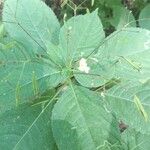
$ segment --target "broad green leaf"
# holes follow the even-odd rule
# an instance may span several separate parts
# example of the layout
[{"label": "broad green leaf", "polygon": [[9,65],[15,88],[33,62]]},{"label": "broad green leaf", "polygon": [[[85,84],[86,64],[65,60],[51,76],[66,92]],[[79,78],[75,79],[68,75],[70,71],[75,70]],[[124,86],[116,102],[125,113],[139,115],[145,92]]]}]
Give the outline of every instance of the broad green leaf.
[{"label": "broad green leaf", "polygon": [[150,4],[146,5],[146,6],[141,12],[139,17],[139,21],[140,27],[150,30]]},{"label": "broad green leaf", "polygon": [[89,14],[76,16],[68,20],[63,26],[60,31],[60,44],[62,48],[61,54],[64,59],[65,62],[70,63],[74,60],[77,60],[88,55],[92,52],[94,48],[96,48],[99,44],[104,38],[104,33],[102,25],[100,20],[97,14],[97,10]]},{"label": "broad green leaf", "polygon": [[129,26],[136,27],[136,22],[134,17],[132,13],[133,12],[131,12],[124,7],[116,6],[114,6],[112,7],[113,11],[113,17],[110,21],[113,26],[118,30],[119,29],[121,29],[126,26],[131,27]]},{"label": "broad green leaf", "polygon": [[40,56],[31,57],[29,53],[21,46],[20,46],[16,44],[11,46],[13,47],[11,49],[9,46],[8,50],[5,46],[5,49],[1,49],[0,52],[0,111],[4,111],[11,108],[12,107],[32,100],[38,97],[45,91],[49,88],[51,88],[56,87],[59,83],[63,81],[63,74],[61,74],[61,69],[55,66],[53,66],[48,58],[43,58]]},{"label": "broad green leaf", "polygon": [[52,103],[46,108],[45,108],[40,105],[33,106],[27,105],[20,106],[14,109],[9,110],[2,114],[0,114],[0,149],[7,150],[28,150],[26,149],[35,150],[33,149],[40,150],[54,150],[55,148],[55,144],[52,133],[51,128],[51,121],[50,119],[52,107]]},{"label": "broad green leaf", "polygon": [[115,32],[106,38],[104,42],[102,42],[98,52],[94,54],[89,56],[86,62],[89,69],[88,73],[83,70],[80,69],[80,60],[75,67],[75,73],[74,73],[77,80],[81,85],[89,87],[97,87],[102,85],[109,81],[110,79],[115,78],[129,79],[136,80],[146,80],[150,78],[150,64],[149,60],[150,54],[150,31],[142,29],[136,28],[125,28]]},{"label": "broad green leaf", "polygon": [[105,96],[105,100],[109,103],[111,108],[116,114],[118,118],[128,124],[129,128],[134,128],[137,132],[139,131],[144,134],[150,133],[150,99],[149,101],[150,95],[150,81],[147,82],[143,84],[139,83],[134,83],[130,81],[131,82],[123,83],[114,87],[109,90],[108,91]]},{"label": "broad green leaf", "polygon": [[52,114],[52,129],[55,140],[59,150],[78,150],[80,149],[89,150],[104,149],[102,150],[109,149],[111,146],[113,150],[117,150],[119,148],[120,144],[120,135],[119,130],[118,123],[116,119],[109,111],[98,94],[82,87],[74,86],[71,84],[58,100],[58,101],[55,105]]},{"label": "broad green leaf", "polygon": [[[149,60],[150,56],[150,31],[142,29],[136,28],[124,28],[115,32],[107,38],[100,48],[98,54],[97,52],[97,57],[100,57],[100,61],[103,61],[103,58],[105,58],[104,61],[110,62],[113,67],[114,67],[115,73],[113,76],[118,78],[134,80],[146,80],[150,78],[150,64]],[[110,65],[106,66],[109,67],[109,66]]]},{"label": "broad green leaf", "polygon": [[4,4],[3,17],[3,21],[6,29],[10,35],[11,36],[16,40],[22,43],[28,47],[28,43],[31,46],[36,45],[41,48],[42,51],[46,52],[47,50],[47,45],[51,44],[51,42],[55,44],[58,44],[58,35],[60,27],[59,23],[55,15],[54,14],[51,9],[46,6],[45,3],[40,0],[6,0]]},{"label": "broad green leaf", "polygon": [[150,135],[146,134],[143,134],[139,132],[137,132],[133,129],[130,129],[126,130],[126,131],[122,133],[122,139],[124,142],[123,141],[124,147],[124,149],[127,150],[133,150],[131,149],[138,150],[148,150],[150,149],[150,145],[149,143],[150,139]]}]

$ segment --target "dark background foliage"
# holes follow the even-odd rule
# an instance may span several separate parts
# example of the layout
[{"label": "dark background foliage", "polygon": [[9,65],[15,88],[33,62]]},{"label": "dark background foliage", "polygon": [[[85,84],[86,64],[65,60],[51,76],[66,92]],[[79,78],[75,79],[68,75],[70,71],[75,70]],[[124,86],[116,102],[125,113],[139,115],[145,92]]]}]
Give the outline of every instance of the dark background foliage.
[{"label": "dark background foliage", "polygon": [[[106,35],[108,35],[114,31],[115,30],[110,21],[113,18],[118,16],[113,16],[113,11],[115,11],[113,7],[111,6],[115,6],[124,7],[128,10],[132,11],[132,15],[133,14],[135,19],[138,20],[140,12],[149,2],[150,4],[150,0],[96,0],[94,1],[94,5],[90,4],[92,3],[91,0],[67,0],[44,0],[46,4],[50,6],[53,10],[60,21],[62,22],[64,15],[66,12],[68,18],[72,17],[74,14],[74,10],[77,6],[77,9],[76,14],[85,14],[88,9],[90,12],[96,9],[97,8],[99,8],[99,15],[102,21],[104,28],[105,32],[106,30]],[[136,21],[136,25],[139,26],[139,25],[138,21]],[[62,4],[66,3],[65,4],[65,5]]]}]

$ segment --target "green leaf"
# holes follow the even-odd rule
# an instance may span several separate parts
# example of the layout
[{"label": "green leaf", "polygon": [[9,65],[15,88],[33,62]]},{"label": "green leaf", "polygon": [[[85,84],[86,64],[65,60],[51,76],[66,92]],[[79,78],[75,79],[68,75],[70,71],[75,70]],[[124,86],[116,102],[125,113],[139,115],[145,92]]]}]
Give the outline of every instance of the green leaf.
[{"label": "green leaf", "polygon": [[150,4],[146,5],[146,6],[141,12],[139,17],[139,21],[140,27],[150,30]]},{"label": "green leaf", "polygon": [[111,108],[116,114],[119,119],[124,121],[131,129],[134,128],[137,132],[139,131],[144,134],[150,133],[150,100],[149,102],[150,94],[149,96],[150,90],[150,81],[146,82],[147,83],[142,84],[138,82],[136,83],[137,82],[134,83],[130,81],[130,82],[120,84],[120,85],[114,87],[109,90],[108,91],[105,96],[105,99],[109,104]]},{"label": "green leaf", "polygon": [[26,0],[6,0],[4,4],[3,17],[3,21],[6,29],[10,35],[11,36],[16,40],[22,43],[27,46],[30,45],[30,46],[35,45],[41,48],[42,51],[46,52],[47,48],[47,45],[51,44],[51,42],[55,44],[58,44],[58,35],[60,27],[59,23],[56,17],[52,11],[49,7],[45,5],[45,3],[40,0],[30,0],[32,1]]},{"label": "green leaf", "polygon": [[120,144],[120,136],[118,124],[116,119],[109,111],[98,94],[82,87],[74,86],[71,84],[58,100],[58,101],[55,105],[52,114],[52,129],[55,140],[59,150],[71,150],[69,149],[75,150],[80,149],[89,150],[104,149],[112,147],[116,150],[119,148]]},{"label": "green leaf", "polygon": [[150,31],[142,29],[134,28],[125,28],[115,32],[106,38],[104,42],[101,42],[101,45],[97,53],[95,48],[95,52],[86,59],[86,63],[85,67],[83,64],[83,67],[87,68],[88,66],[88,72],[85,71],[87,70],[82,70],[81,66],[80,61],[76,62],[75,69],[74,73],[75,77],[80,84],[87,87],[97,87],[102,85],[108,82],[113,78],[118,78],[134,80],[148,80],[150,77],[150,64],[149,60],[150,54]]},{"label": "green leaf", "polygon": [[126,130],[126,131],[122,133],[122,140],[125,142],[123,143],[125,148],[123,149],[128,150],[133,150],[131,149],[138,150],[146,150],[150,149],[150,143],[149,145],[150,135],[146,134],[143,134],[139,132],[137,132],[133,129],[130,129]]},{"label": "green leaf", "polygon": [[1,112],[11,108],[11,107],[15,106],[19,104],[25,103],[34,99],[38,97],[44,92],[48,89],[56,86],[61,82],[62,82],[64,78],[61,73],[61,69],[57,67],[52,65],[50,60],[39,56],[32,57],[23,47],[16,44],[11,48],[5,49],[0,50],[0,110]]},{"label": "green leaf", "polygon": [[150,64],[149,60],[150,56],[150,31],[148,30],[141,29],[137,28],[124,28],[124,29],[116,31],[107,38],[100,48],[98,53],[96,54],[98,58],[99,56],[100,61],[103,61],[103,58],[105,58],[104,61],[106,61],[112,65],[107,65],[106,67],[112,66],[114,68],[115,72],[113,75],[113,77],[125,79],[136,80],[148,80],[150,77]]},{"label": "green leaf", "polygon": [[121,29],[126,26],[130,27],[133,26],[131,27],[136,27],[136,22],[134,17],[132,13],[133,12],[131,12],[124,7],[116,6],[114,6],[112,7],[113,11],[113,17],[110,21],[113,26],[118,30],[119,29]]},{"label": "green leaf", "polygon": [[1,119],[0,126],[0,148],[4,150],[25,150],[30,149],[30,150],[34,149],[39,150],[55,149],[55,144],[52,133],[51,128],[51,121],[50,119],[51,111],[53,107],[52,103],[46,108],[42,108],[42,106],[40,105],[32,106],[26,105],[20,106],[14,109],[12,109],[0,115],[0,121]]},{"label": "green leaf", "polygon": [[102,25],[100,20],[97,14],[97,10],[89,14],[76,16],[67,21],[61,29],[60,34],[60,42],[62,49],[61,54],[64,59],[64,61],[70,63],[74,60],[75,60],[79,59],[88,55],[92,52],[94,48],[96,48],[99,44],[104,38],[104,33]]}]

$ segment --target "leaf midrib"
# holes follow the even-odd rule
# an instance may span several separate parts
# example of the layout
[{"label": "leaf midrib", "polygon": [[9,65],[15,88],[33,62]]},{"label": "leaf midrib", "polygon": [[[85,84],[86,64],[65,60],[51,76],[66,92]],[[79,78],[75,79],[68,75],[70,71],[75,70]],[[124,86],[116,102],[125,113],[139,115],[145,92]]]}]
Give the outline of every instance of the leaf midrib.
[{"label": "leaf midrib", "polygon": [[86,130],[84,131],[88,131],[88,132],[90,136],[91,141],[92,140],[94,148],[96,149],[96,144],[95,146],[94,138],[93,138],[90,130],[87,123],[81,108],[80,107],[79,102],[78,104],[78,99],[76,95],[75,91],[73,87],[72,82],[70,82],[70,85],[75,99],[76,104],[81,114],[85,124],[86,124]]}]

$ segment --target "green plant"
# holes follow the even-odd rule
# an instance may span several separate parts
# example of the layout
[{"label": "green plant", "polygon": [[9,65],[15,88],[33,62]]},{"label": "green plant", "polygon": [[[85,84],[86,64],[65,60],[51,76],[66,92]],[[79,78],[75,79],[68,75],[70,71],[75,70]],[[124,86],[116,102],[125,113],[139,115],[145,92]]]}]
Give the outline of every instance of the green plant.
[{"label": "green plant", "polygon": [[145,7],[143,9],[140,14],[139,19],[139,23],[142,28],[150,29],[150,12],[149,14],[150,8],[150,4]]},{"label": "green plant", "polygon": [[28,149],[51,150],[57,149],[64,150],[129,150],[146,150],[150,149],[149,139],[150,141],[150,104],[149,100],[150,96],[150,64],[149,60],[150,56],[150,31],[145,29],[124,26],[123,28],[119,29],[106,38],[101,21],[97,15],[98,10],[86,14],[73,17],[67,21],[66,20],[61,28],[59,23],[52,10],[39,0],[6,0],[4,4],[3,17],[4,26],[8,34],[1,39],[0,52],[0,148],[4,150]]}]

